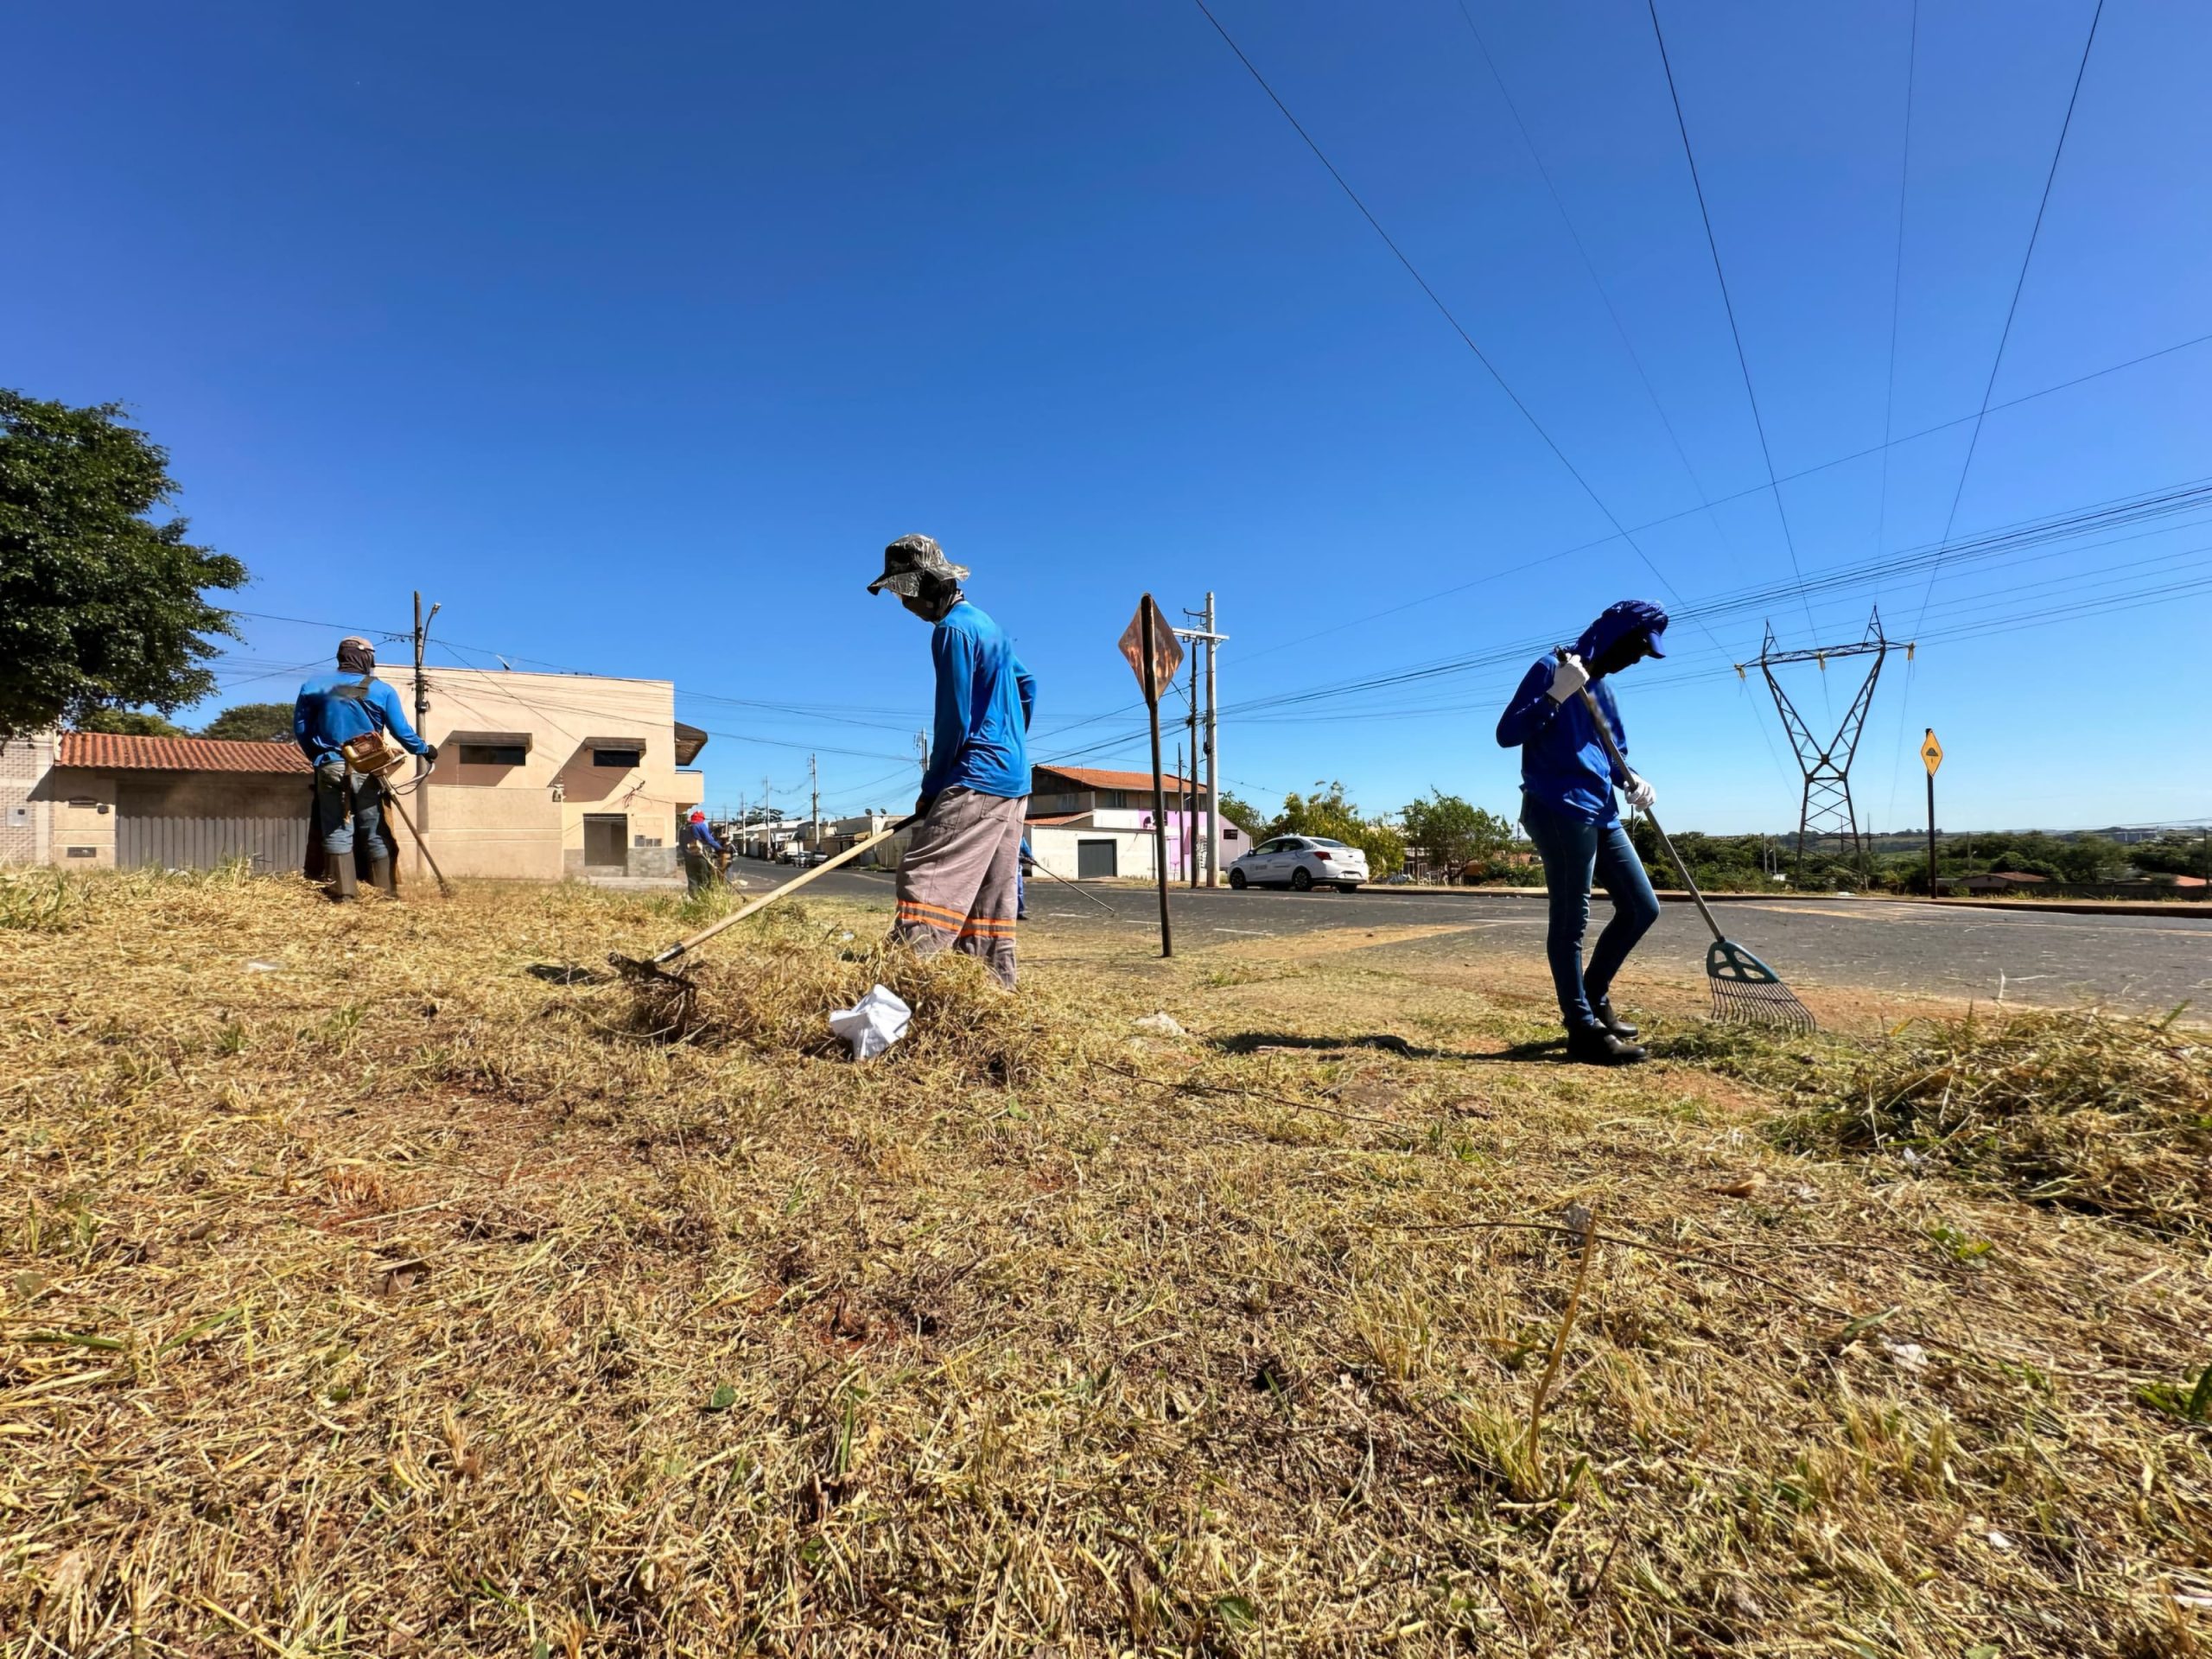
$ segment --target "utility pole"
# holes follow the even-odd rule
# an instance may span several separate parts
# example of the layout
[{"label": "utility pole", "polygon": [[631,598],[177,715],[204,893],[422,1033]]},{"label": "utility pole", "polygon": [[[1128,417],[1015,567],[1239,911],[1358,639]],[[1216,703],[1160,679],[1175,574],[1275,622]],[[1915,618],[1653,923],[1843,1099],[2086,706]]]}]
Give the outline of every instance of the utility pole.
[{"label": "utility pole", "polygon": [[1178,780],[1176,804],[1178,820],[1176,855],[1178,862],[1176,879],[1180,881],[1189,856],[1185,830],[1190,804],[1189,782],[1184,772],[1184,751],[1182,743],[1179,741],[1176,750],[1174,774]]},{"label": "utility pole", "polygon": [[915,735],[915,746],[918,766],[918,791],[926,778],[929,762],[928,746],[928,736],[926,732],[918,730]]},{"label": "utility pole", "polygon": [[1207,591],[1205,610],[1206,685],[1205,799],[1208,826],[1206,839],[1206,885],[1211,887],[1218,886],[1218,855],[1220,838],[1220,802],[1217,745],[1217,685],[1216,659],[1220,637],[1217,630],[1214,592]]},{"label": "utility pole", "polygon": [[[413,690],[414,721],[418,735],[424,730],[429,708],[429,699],[424,674],[424,658],[429,625],[442,607],[434,601],[428,616],[424,614],[420,590],[413,591],[415,624],[413,632]],[[430,798],[423,783],[431,769],[428,760],[417,755],[414,772],[417,781],[416,825],[413,826],[418,849],[427,863],[430,855],[421,841],[421,833],[431,828]]]},{"label": "utility pole", "polygon": [[1182,781],[1183,804],[1185,811],[1185,861],[1187,866],[1188,885],[1194,889],[1198,886],[1199,861],[1196,836],[1198,793],[1196,779],[1198,769],[1199,701],[1201,690],[1198,654],[1194,652],[1191,659],[1188,690],[1188,718],[1190,770],[1185,773],[1179,759],[1178,773]]},{"label": "utility pole", "polygon": [[[414,612],[413,645],[413,693],[414,722],[419,734],[425,722],[429,709],[429,700],[424,675],[424,659],[429,625],[442,606],[434,601],[428,617],[424,615],[421,594],[417,589],[413,594]],[[417,756],[416,771],[418,778],[429,770],[428,763]]]},{"label": "utility pole", "polygon": [[819,808],[818,770],[816,754],[809,753],[810,783],[811,801],[810,823],[814,850],[819,852],[821,841]]},{"label": "utility pole", "polygon": [[[1203,613],[1184,613],[1187,615],[1203,614],[1203,626],[1173,629],[1176,638],[1205,646],[1205,803],[1209,828],[1206,838],[1206,886],[1218,883],[1219,791],[1216,649],[1224,637],[1216,631],[1214,593],[1208,592]],[[1198,668],[1194,660],[1192,676],[1192,761],[1193,775],[1197,772],[1199,753],[1198,734]],[[1198,885],[1194,867],[1191,884]],[[1193,791],[1193,820],[1197,797]]]}]

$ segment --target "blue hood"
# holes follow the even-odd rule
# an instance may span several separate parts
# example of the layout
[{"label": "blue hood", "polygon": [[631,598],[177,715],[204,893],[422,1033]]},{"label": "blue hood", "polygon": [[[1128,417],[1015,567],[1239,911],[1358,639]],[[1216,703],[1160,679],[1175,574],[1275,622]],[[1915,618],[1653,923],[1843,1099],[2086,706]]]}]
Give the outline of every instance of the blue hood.
[{"label": "blue hood", "polygon": [[1669,621],[1668,613],[1658,605],[1641,600],[1624,600],[1611,606],[1585,630],[1574,646],[1575,654],[1587,665],[1619,642],[1638,633],[1648,634],[1653,657],[1664,657],[1662,643]]},{"label": "blue hood", "polygon": [[[1557,662],[1549,653],[1532,663],[1499,721],[1496,736],[1501,747],[1522,749],[1522,785],[1529,799],[1583,823],[1603,827],[1618,822],[1613,789],[1627,781],[1625,771],[1614,767],[1580,697],[1554,703],[1548,694]],[[1587,665],[1624,640],[1639,634],[1649,637],[1655,655],[1669,620],[1663,608],[1648,601],[1630,600],[1611,605],[1583,632],[1573,649]],[[1628,737],[1611,684],[1601,675],[1588,686],[1624,755]]]}]

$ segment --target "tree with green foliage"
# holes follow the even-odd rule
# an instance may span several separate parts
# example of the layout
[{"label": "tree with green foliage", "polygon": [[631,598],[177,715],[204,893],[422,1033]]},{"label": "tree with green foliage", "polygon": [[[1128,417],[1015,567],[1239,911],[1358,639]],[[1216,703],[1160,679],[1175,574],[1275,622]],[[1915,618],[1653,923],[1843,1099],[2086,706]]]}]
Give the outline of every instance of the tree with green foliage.
[{"label": "tree with green foliage", "polygon": [[76,726],[81,731],[156,737],[182,737],[189,734],[185,728],[155,713],[104,707],[92,709]]},{"label": "tree with green foliage", "polygon": [[1471,805],[1461,798],[1433,790],[1429,795],[1408,804],[1400,814],[1405,843],[1425,850],[1430,868],[1452,874],[1472,865],[1481,870],[1500,865],[1516,841],[1514,824],[1503,817]]},{"label": "tree with green foliage", "polygon": [[1257,836],[1258,831],[1268,820],[1268,817],[1232,793],[1224,791],[1220,797],[1220,816],[1228,822],[1232,823]]},{"label": "tree with green foliage", "polygon": [[203,738],[227,741],[289,742],[294,741],[294,706],[285,702],[257,702],[237,705],[221,712],[198,733]]},{"label": "tree with green foliage", "polygon": [[1370,876],[1377,879],[1398,872],[1405,862],[1405,840],[1395,829],[1382,822],[1365,817],[1346,797],[1341,782],[1316,782],[1312,795],[1302,796],[1294,791],[1286,796],[1283,812],[1259,835],[1262,841],[1284,833],[1332,838],[1359,848],[1366,854]]},{"label": "tree with green foliage", "polygon": [[0,389],[0,741],[69,722],[81,727],[97,709],[149,705],[164,715],[208,695],[215,684],[204,663],[219,652],[209,635],[236,635],[228,613],[208,602],[204,594],[241,588],[247,574],[239,561],[186,541],[186,520],[149,516],[175,494],[165,450],[123,422],[118,404],[77,408]]},{"label": "tree with green foliage", "polygon": [[2139,843],[2126,850],[2135,868],[2147,874],[2193,875],[2212,878],[2212,831],[2169,831],[2149,842]]}]

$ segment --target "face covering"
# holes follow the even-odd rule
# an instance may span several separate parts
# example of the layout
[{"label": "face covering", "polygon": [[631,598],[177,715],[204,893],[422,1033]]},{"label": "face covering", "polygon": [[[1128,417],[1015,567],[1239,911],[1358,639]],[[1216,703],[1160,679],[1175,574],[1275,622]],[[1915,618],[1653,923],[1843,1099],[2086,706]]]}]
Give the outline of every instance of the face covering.
[{"label": "face covering", "polygon": [[1644,654],[1645,635],[1637,632],[1618,640],[1587,665],[1594,677],[1618,672],[1642,658]]},{"label": "face covering", "polygon": [[337,651],[337,665],[341,671],[352,673],[366,674],[373,671],[375,665],[374,647],[364,640],[349,639],[341,643]]},{"label": "face covering", "polygon": [[902,599],[902,603],[915,615],[933,623],[942,621],[951,607],[964,596],[957,584],[947,582],[935,587],[925,587],[922,592],[911,599]]}]

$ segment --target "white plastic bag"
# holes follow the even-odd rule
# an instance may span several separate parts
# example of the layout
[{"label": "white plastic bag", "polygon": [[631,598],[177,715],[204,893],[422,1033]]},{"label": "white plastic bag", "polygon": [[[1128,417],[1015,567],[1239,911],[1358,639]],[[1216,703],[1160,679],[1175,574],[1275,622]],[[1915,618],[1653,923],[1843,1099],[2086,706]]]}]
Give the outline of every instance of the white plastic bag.
[{"label": "white plastic bag", "polygon": [[851,1044],[855,1060],[866,1061],[883,1052],[906,1033],[912,1018],[912,1010],[897,995],[878,983],[853,1008],[834,1012],[829,1017],[830,1027],[836,1034]]}]

